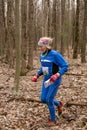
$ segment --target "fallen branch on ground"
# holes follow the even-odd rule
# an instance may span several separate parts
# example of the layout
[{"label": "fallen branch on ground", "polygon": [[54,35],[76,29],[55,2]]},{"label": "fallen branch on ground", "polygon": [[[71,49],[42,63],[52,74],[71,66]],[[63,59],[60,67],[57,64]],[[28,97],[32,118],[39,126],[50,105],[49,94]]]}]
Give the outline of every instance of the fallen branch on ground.
[{"label": "fallen branch on ground", "polygon": [[64,73],[67,75],[72,75],[79,76],[83,76],[87,77],[87,75],[83,74],[79,74],[73,73]]},{"label": "fallen branch on ground", "polygon": [[[44,103],[39,100],[41,99],[35,98],[26,98],[22,96],[23,97],[13,97],[6,101],[9,102],[10,102],[14,100],[19,101],[26,101],[31,102]],[[76,102],[68,102],[64,105],[69,106],[73,105],[78,106],[87,106],[87,102],[82,103]]]},{"label": "fallen branch on ground", "polygon": [[35,102],[42,103],[39,99],[35,98],[26,98],[22,96],[16,97],[17,96],[13,97],[7,100],[6,102],[10,102],[14,100],[18,101],[22,101]]},{"label": "fallen branch on ground", "polygon": [[87,102],[80,102],[82,103],[76,102],[67,102],[66,105],[69,106],[73,105],[78,106],[87,106]]}]

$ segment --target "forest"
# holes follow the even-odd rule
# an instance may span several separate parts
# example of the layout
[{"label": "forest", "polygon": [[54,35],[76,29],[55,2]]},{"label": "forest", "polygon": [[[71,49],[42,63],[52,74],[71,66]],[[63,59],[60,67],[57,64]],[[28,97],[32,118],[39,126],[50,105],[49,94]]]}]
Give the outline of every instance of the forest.
[{"label": "forest", "polygon": [[[87,0],[0,0],[0,130],[87,130]],[[32,78],[36,73],[40,66],[39,56],[40,52],[38,48],[38,44],[39,39],[44,36],[53,38],[53,42],[52,49],[57,51],[61,53],[64,57],[68,63],[69,67],[68,72],[64,74],[61,86],[56,97],[59,100],[63,100],[64,104],[63,112],[60,118],[57,114],[58,121],[60,122],[58,126],[48,127],[46,122],[48,118],[49,114],[47,106],[40,101],[41,86],[42,84],[43,76],[40,77],[36,83],[32,82]]]}]

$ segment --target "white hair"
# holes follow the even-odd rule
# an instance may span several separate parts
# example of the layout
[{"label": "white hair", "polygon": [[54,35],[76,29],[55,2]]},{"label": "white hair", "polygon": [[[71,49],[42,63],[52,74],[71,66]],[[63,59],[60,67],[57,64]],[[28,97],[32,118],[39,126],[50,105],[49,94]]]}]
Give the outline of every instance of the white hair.
[{"label": "white hair", "polygon": [[48,44],[52,44],[53,40],[53,38],[49,37],[42,37],[41,36],[40,41],[43,40],[47,40],[48,42]]},{"label": "white hair", "polygon": [[45,46],[49,49],[51,49],[51,47],[53,39],[50,37],[41,37],[38,43],[39,46]]}]

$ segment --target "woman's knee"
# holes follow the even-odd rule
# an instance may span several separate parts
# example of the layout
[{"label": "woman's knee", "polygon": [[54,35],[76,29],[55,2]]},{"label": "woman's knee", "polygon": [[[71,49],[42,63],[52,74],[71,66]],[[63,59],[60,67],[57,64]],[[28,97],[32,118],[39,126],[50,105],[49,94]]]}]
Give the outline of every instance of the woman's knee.
[{"label": "woman's knee", "polygon": [[49,98],[46,98],[46,102],[48,106],[53,106],[53,100]]}]

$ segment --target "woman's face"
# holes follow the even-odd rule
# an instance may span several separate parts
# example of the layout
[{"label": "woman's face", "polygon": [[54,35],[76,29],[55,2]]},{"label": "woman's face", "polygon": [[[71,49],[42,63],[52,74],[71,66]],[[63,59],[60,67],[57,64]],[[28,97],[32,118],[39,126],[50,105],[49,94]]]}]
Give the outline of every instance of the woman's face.
[{"label": "woman's face", "polygon": [[47,50],[46,46],[39,46],[39,51],[40,49],[41,53],[43,53]]}]

